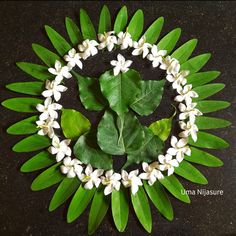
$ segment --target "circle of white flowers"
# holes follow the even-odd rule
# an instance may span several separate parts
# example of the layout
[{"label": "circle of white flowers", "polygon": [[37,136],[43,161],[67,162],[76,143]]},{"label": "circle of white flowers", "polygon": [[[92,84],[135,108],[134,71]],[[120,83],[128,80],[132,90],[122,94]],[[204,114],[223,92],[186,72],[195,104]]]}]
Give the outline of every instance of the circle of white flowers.
[{"label": "circle of white flowers", "polygon": [[[36,122],[39,129],[38,135],[47,135],[52,141],[52,146],[48,148],[48,151],[56,156],[56,162],[64,161],[60,168],[61,172],[69,178],[79,178],[81,182],[84,182],[84,188],[91,189],[94,187],[98,188],[100,184],[105,185],[104,194],[108,195],[114,190],[119,191],[121,184],[126,188],[130,187],[133,195],[138,191],[139,187],[143,185],[142,180],[147,180],[149,185],[153,185],[158,179],[164,178],[163,172],[166,171],[168,176],[173,175],[175,167],[178,167],[180,162],[184,159],[184,155],[191,156],[191,151],[188,145],[188,138],[190,135],[196,143],[198,129],[195,123],[195,117],[203,114],[196,108],[197,103],[192,103],[192,98],[198,97],[198,94],[192,90],[192,85],[187,83],[186,77],[190,71],[180,71],[180,63],[176,59],[169,56],[165,50],[158,50],[157,45],[152,45],[146,42],[145,35],[137,42],[132,40],[131,35],[127,32],[120,32],[116,36],[113,31],[102,34],[98,34],[98,41],[86,39],[78,47],[78,52],[73,48],[63,58],[68,65],[64,66],[58,61],[55,62],[55,68],[49,68],[48,70],[51,74],[55,75],[55,79],[51,81],[46,81],[45,90],[42,94],[45,98],[44,104],[39,104],[35,107],[40,112],[39,121]],[[64,79],[68,79],[72,77],[70,72],[76,65],[81,69],[84,67],[82,61],[98,53],[98,50],[106,49],[111,52],[117,45],[123,50],[129,48],[133,48],[132,55],[136,56],[140,55],[152,62],[152,66],[165,70],[167,74],[166,79],[172,83],[172,87],[176,90],[178,94],[174,100],[179,102],[179,124],[182,131],[179,134],[179,139],[174,136],[171,137],[171,146],[167,151],[165,155],[159,155],[156,161],[149,164],[145,162],[142,163],[143,172],[140,174],[138,169],[128,172],[122,169],[121,173],[116,173],[112,170],[105,171],[102,169],[93,169],[90,164],[86,165],[76,158],[71,158],[72,152],[69,146],[70,140],[68,139],[62,140],[55,134],[54,129],[59,129],[60,125],[57,121],[58,115],[57,111],[63,108],[58,102],[61,97],[61,93],[66,91],[68,88],[61,84]],[[116,60],[113,60],[109,63],[114,66],[113,70],[114,76],[128,71],[132,63],[132,60],[127,60],[119,53]]]}]

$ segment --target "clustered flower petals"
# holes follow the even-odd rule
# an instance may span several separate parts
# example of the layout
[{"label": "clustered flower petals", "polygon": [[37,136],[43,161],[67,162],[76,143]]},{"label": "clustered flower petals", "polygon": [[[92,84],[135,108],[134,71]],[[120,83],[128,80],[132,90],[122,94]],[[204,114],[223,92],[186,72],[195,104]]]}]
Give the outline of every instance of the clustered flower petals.
[{"label": "clustered flower petals", "polygon": [[146,43],[146,37],[144,36],[142,36],[138,42],[133,42],[133,47],[136,48],[132,51],[132,55],[136,56],[140,55],[144,58],[148,55],[149,51],[150,48],[152,47],[150,43]]},{"label": "clustered flower petals", "polygon": [[81,58],[83,58],[85,61],[88,57],[96,55],[98,53],[98,49],[95,47],[99,45],[95,40],[91,40],[87,39],[86,40],[82,42],[83,43],[79,45],[78,48],[79,49]]},{"label": "clustered flower petals", "polygon": [[112,51],[113,47],[114,49],[115,44],[117,44],[117,39],[115,35],[113,35],[114,33],[114,31],[112,31],[102,34],[98,34],[98,38],[100,42],[99,46],[98,44],[98,49],[102,49],[107,48],[108,51]]},{"label": "clustered flower petals", "polygon": [[118,54],[117,57],[117,62],[116,60],[112,60],[111,63],[112,66],[114,66],[113,70],[114,76],[117,76],[120,72],[124,73],[128,71],[130,66],[132,63],[132,61],[130,60],[125,60],[125,58],[120,54]]},{"label": "clustered flower petals", "polygon": [[63,160],[63,165],[60,166],[61,171],[62,173],[67,175],[67,178],[73,178],[77,176],[79,177],[83,171],[82,162],[77,159],[71,159],[71,157],[65,157]]},{"label": "clustered flower petals", "polygon": [[102,176],[101,179],[103,185],[106,186],[104,190],[104,194],[107,195],[109,195],[114,190],[119,191],[120,189],[121,181],[120,183],[121,178],[121,175],[118,173],[114,173],[114,171],[112,170],[108,170],[110,171],[106,171],[105,176]]}]

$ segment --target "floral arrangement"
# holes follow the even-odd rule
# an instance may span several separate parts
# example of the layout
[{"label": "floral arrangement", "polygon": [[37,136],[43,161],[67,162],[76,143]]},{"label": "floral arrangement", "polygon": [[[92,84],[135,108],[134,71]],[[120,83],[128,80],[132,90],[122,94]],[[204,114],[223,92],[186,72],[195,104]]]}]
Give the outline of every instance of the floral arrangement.
[{"label": "floral arrangement", "polygon": [[[71,222],[78,218],[92,200],[88,224],[88,231],[90,235],[97,229],[111,204],[112,215],[117,229],[121,232],[125,230],[128,221],[129,207],[128,195],[130,191],[131,202],[138,219],[147,232],[151,232],[152,220],[148,197],[161,214],[169,220],[173,220],[173,210],[165,189],[178,199],[187,203],[191,202],[187,194],[182,194],[184,188],[175,175],[175,174],[195,183],[207,185],[207,180],[199,170],[190,163],[191,162],[211,167],[222,166],[222,160],[198,148],[216,149],[228,147],[228,143],[221,138],[201,130],[229,127],[230,122],[219,118],[203,116],[203,114],[220,110],[229,106],[228,101],[204,100],[225,88],[223,83],[208,83],[220,76],[218,71],[198,72],[210,58],[209,52],[189,59],[197,43],[196,39],[189,40],[172,53],[182,31],[178,28],[172,30],[157,43],[164,21],[161,16],[143,33],[144,16],[142,10],[137,10],[129,23],[127,9],[124,5],[119,12],[112,30],[109,9],[105,6],[101,10],[99,25],[97,34],[91,21],[85,10],[80,10],[80,30],[73,20],[67,17],[65,23],[71,43],[67,42],[62,36],[49,26],[45,27],[47,34],[58,55],[38,44],[32,45],[34,51],[46,66],[25,62],[18,62],[17,67],[41,82],[20,82],[8,84],[7,88],[13,91],[34,96],[41,96],[44,100],[32,97],[19,97],[6,100],[1,104],[9,109],[20,112],[37,112],[38,114],[23,120],[9,127],[7,133],[16,135],[31,134],[13,146],[14,152],[29,152],[43,150],[25,162],[21,168],[21,172],[30,172],[49,167],[33,181],[31,188],[35,191],[60,183],[50,203],[49,210],[53,211],[73,195],[67,214],[67,221]],[[95,56],[100,50],[110,52],[117,49],[130,50],[133,56],[140,56],[150,62],[153,68],[164,70],[167,78],[160,80],[142,80],[140,73],[132,68],[132,60],[126,60],[122,53],[118,53],[117,60],[110,61],[111,69],[105,72],[98,78],[84,77],[76,71],[83,71],[83,61]],[[78,82],[80,99],[85,109],[97,111],[103,110],[104,114],[97,127],[92,127],[90,122],[81,112],[71,109],[65,109],[59,102],[63,93],[67,92],[66,81],[74,77]],[[161,101],[166,81],[170,83],[177,94],[174,101],[176,108],[172,117],[157,120],[147,127],[142,125],[136,117],[150,115],[156,110]],[[113,155],[126,155],[127,161],[120,171],[115,171],[113,167]],[[172,121],[177,116],[180,131],[178,137],[171,135]],[[128,170],[134,163],[141,164],[141,168]],[[164,142],[170,137],[170,147],[164,149]]]}]

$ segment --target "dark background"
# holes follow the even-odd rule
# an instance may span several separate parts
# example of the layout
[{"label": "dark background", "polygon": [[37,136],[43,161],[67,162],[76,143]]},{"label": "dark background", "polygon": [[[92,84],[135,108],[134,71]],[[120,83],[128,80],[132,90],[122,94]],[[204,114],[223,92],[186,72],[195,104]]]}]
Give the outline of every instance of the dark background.
[{"label": "dark background", "polygon": [[[224,191],[223,196],[191,196],[191,205],[182,203],[170,196],[175,214],[173,222],[169,222],[157,213],[156,209],[152,206],[153,220],[153,228],[152,235],[236,235],[235,219],[236,213],[235,201],[236,197],[235,182],[236,178],[235,171],[236,163],[235,154],[236,150],[235,145],[236,140],[235,125],[236,80],[235,25],[236,6],[235,2],[179,2],[137,1],[88,2],[0,2],[1,33],[0,38],[1,61],[0,70],[1,101],[19,95],[8,91],[3,87],[8,83],[19,81],[28,81],[32,79],[14,66],[15,61],[26,61],[39,62],[31,49],[31,43],[35,42],[52,49],[43,30],[43,25],[47,24],[53,27],[59,32],[65,35],[64,17],[69,16],[78,22],[79,8],[84,7],[88,12],[97,27],[100,10],[103,4],[107,4],[114,19],[118,10],[123,4],[127,5],[130,17],[138,7],[144,10],[145,18],[145,26],[149,25],[157,16],[165,16],[165,22],[161,37],[174,28],[182,27],[182,35],[178,45],[192,38],[198,38],[199,42],[194,55],[206,52],[212,52],[212,57],[203,70],[218,70],[223,73],[216,81],[226,83],[226,88],[213,98],[231,101],[231,107],[215,115],[231,120],[233,124],[229,129],[215,130],[214,133],[228,140],[231,145],[227,150],[211,151],[215,155],[220,156],[225,163],[223,167],[217,169],[198,166],[208,179],[210,183],[206,186],[192,184],[187,181],[180,179],[186,189],[219,189]],[[67,224],[65,220],[67,203],[55,211],[49,214],[47,208],[56,186],[39,192],[32,192],[29,186],[38,173],[24,174],[20,173],[19,169],[23,162],[34,154],[20,154],[12,152],[11,148],[21,137],[7,135],[5,131],[8,126],[31,115],[17,113],[1,107],[1,123],[0,192],[0,236],[17,235],[49,236],[87,235],[87,225],[88,211],[72,224]],[[108,61],[117,54],[108,54],[107,56],[99,55],[93,61],[89,62],[84,73],[91,76],[95,76],[100,74],[109,67]],[[63,102],[65,106],[83,110],[78,102],[76,84],[72,80],[69,84],[71,91],[64,96]],[[153,120],[170,115],[169,105],[170,99],[168,87],[158,112],[143,121],[148,124]],[[118,235],[109,212],[94,235]],[[133,211],[130,212],[128,225],[124,235],[147,235],[136,220]],[[144,77],[150,79],[159,76],[136,59],[133,66],[138,67]],[[95,117],[92,113],[87,115],[95,122]]]}]

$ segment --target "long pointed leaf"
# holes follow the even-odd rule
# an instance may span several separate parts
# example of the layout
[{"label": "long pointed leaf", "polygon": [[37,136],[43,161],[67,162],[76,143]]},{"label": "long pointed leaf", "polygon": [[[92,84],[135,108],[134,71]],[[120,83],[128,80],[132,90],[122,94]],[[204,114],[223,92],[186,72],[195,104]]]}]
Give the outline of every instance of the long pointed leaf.
[{"label": "long pointed leaf", "polygon": [[199,130],[211,129],[224,128],[230,126],[231,124],[232,123],[227,120],[218,118],[210,117],[201,116],[197,117],[195,122]]},{"label": "long pointed leaf", "polygon": [[209,100],[204,100],[206,101],[200,101],[198,102],[196,107],[203,113],[208,113],[213,112],[224,109],[230,106],[230,103],[226,101]]},{"label": "long pointed leaf", "polygon": [[76,46],[83,41],[83,37],[77,25],[76,24],[71,18],[67,17],[66,16],[65,23],[67,32],[69,36],[70,40],[74,46]]},{"label": "long pointed leaf", "polygon": [[103,34],[105,33],[103,32],[107,32],[111,30],[111,19],[109,10],[107,6],[105,5],[104,5],[101,11],[99,22],[98,33]]},{"label": "long pointed leaf", "polygon": [[114,29],[115,33],[119,33],[119,32],[124,30],[127,24],[128,18],[127,7],[125,6],[123,6],[118,13],[114,24]]}]

